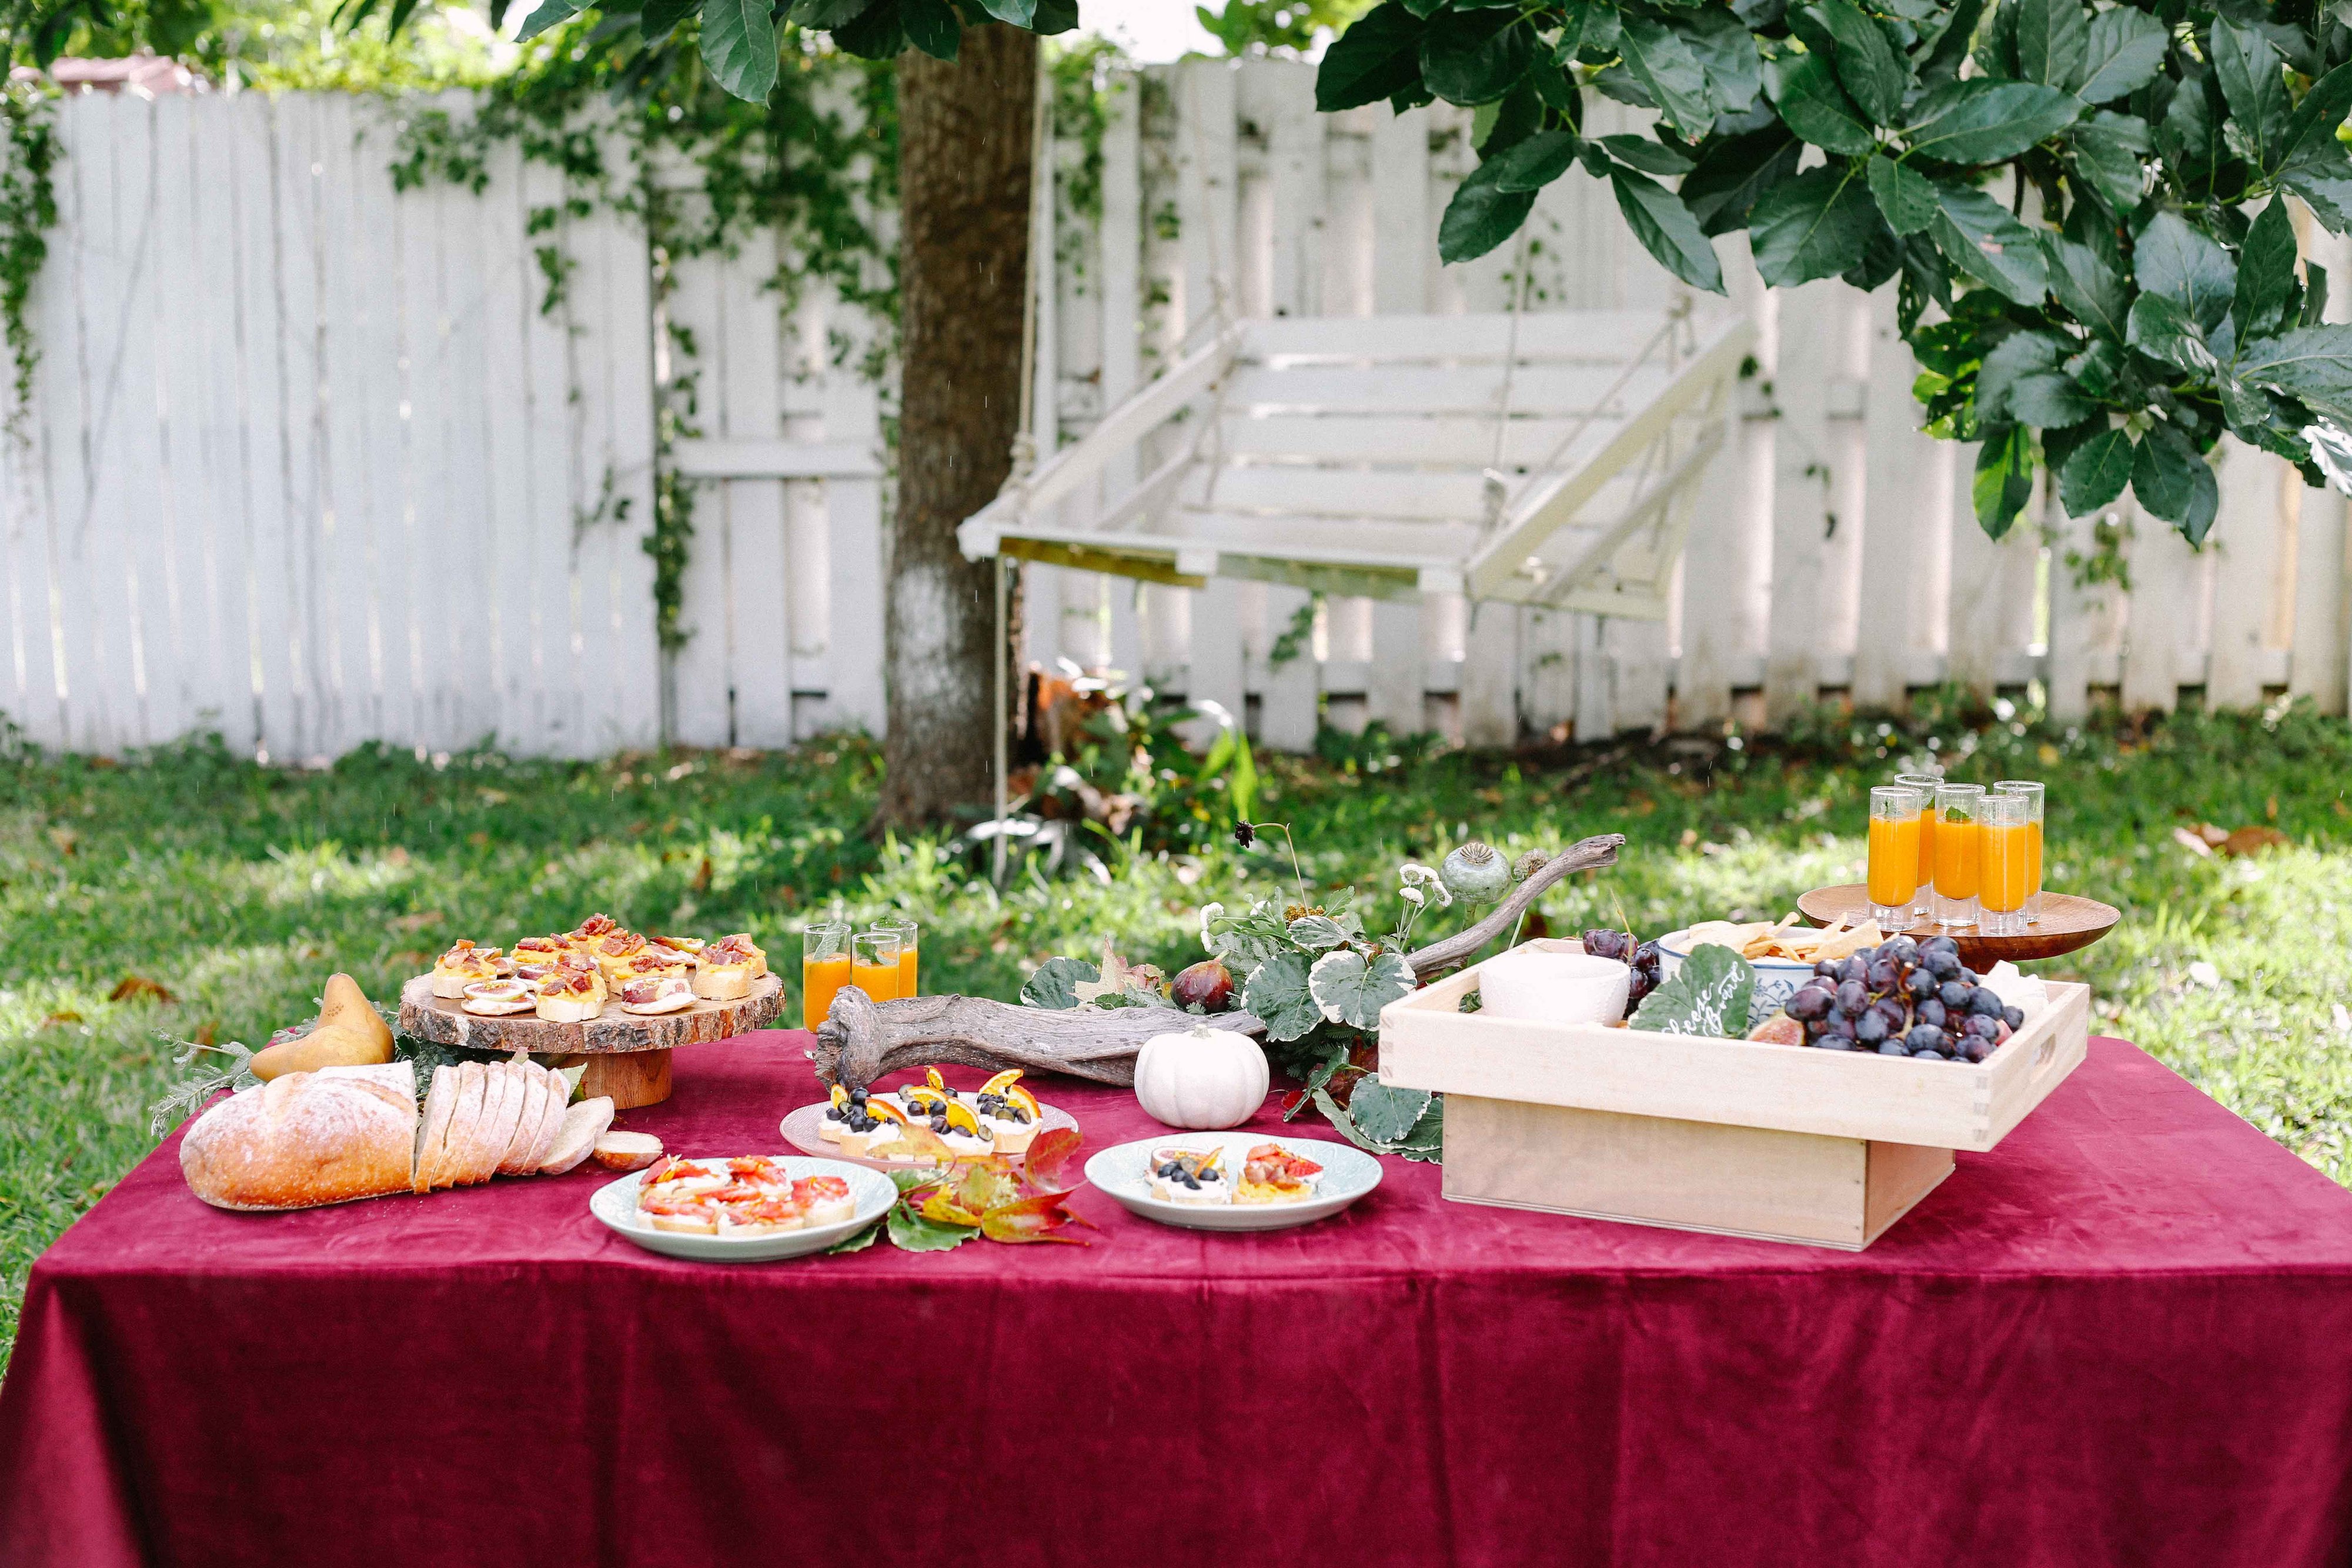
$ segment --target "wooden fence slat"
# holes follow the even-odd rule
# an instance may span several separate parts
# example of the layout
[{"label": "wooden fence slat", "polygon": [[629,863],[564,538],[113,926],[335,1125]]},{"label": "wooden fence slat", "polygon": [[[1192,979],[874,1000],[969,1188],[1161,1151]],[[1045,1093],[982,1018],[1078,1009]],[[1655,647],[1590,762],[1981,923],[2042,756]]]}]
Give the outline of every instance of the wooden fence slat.
[{"label": "wooden fence slat", "polygon": [[[569,394],[571,366],[575,350],[563,310],[546,308],[544,281],[528,246],[503,270],[503,310],[515,324],[522,344],[524,506],[520,523],[533,542],[532,593],[528,612],[534,631],[540,698],[536,726],[544,749],[559,755],[592,755],[594,747],[584,720],[582,684],[586,672],[586,636],[575,593],[579,536],[573,521],[573,429],[576,413]],[[561,206],[564,192],[561,174],[541,162],[522,162],[509,194],[491,193],[510,207],[504,223],[529,225],[534,213]]]},{"label": "wooden fence slat", "polygon": [[249,756],[261,745],[261,717],[257,685],[261,624],[253,593],[252,434],[242,406],[247,301],[240,287],[244,258],[244,162],[257,152],[253,141],[237,134],[237,122],[259,108],[240,102],[193,106],[187,179],[201,202],[189,254],[193,274],[214,281],[214,308],[182,313],[183,356],[192,355],[194,400],[180,428],[190,429],[201,464],[200,501],[206,523],[204,607],[215,676],[216,721],[227,747]]},{"label": "wooden fence slat", "polygon": [[2220,513],[2205,550],[2213,557],[2212,622],[2206,697],[2209,707],[2257,708],[2291,641],[2297,519],[2291,508],[2299,507],[2303,485],[2292,471],[2267,455],[2225,434],[2214,452],[2221,494]]},{"label": "wooden fence slat", "polygon": [[1782,296],[1763,287],[1743,235],[1723,243],[1725,274],[1732,306],[1758,325],[1757,373],[1735,387],[1735,415],[1725,448],[1699,481],[1683,578],[1680,654],[1676,683],[1676,722],[1686,728],[1720,724],[1732,716],[1733,692],[1744,665],[1763,653],[1770,564],[1770,520],[1777,443],[1776,422],[1764,414],[1761,383],[1770,380]]},{"label": "wooden fence slat", "polygon": [[483,505],[487,520],[486,548],[495,564],[494,605],[497,724],[499,745],[542,752],[551,747],[545,685],[540,579],[559,539],[547,539],[534,517],[530,489],[532,471],[530,356],[525,311],[531,253],[527,217],[516,200],[522,176],[520,149],[502,145],[493,154],[490,186],[475,202],[484,250],[477,324],[486,389]]},{"label": "wooden fence slat", "polygon": [[2122,659],[2121,699],[2126,710],[2172,711],[2177,706],[2182,658],[2179,631],[2194,621],[2195,563],[2189,548],[2177,528],[2142,514],[2126,552],[2133,584],[2127,598],[2126,641]]},{"label": "wooden fence slat", "polygon": [[[730,744],[734,617],[730,588],[734,580],[731,523],[737,482],[699,483],[693,487],[693,540],[683,575],[680,623],[688,639],[669,659],[672,737],[688,746],[708,747]],[[671,396],[682,399],[693,388],[697,426],[712,436],[739,434],[729,425],[728,327],[723,298],[727,263],[717,256],[696,256],[673,261],[673,287],[665,307],[675,343],[670,350]],[[698,350],[691,359],[675,342],[681,337]]]},{"label": "wooden fence slat", "polygon": [[[593,742],[599,750],[649,747],[659,740],[658,650],[653,588],[654,562],[643,548],[654,527],[650,266],[645,235],[635,220],[606,210],[584,222],[582,270],[591,277],[590,301],[601,328],[592,337],[593,371],[583,377],[590,408],[591,470],[601,489],[604,474],[612,475],[613,514],[611,523],[592,528],[603,554],[602,588],[614,687],[606,732]],[[603,146],[608,168],[625,173],[630,167],[628,148],[619,136],[608,136]]]},{"label": "wooden fence slat", "polygon": [[1295,655],[1277,667],[1271,663],[1274,643],[1290,632],[1295,619],[1312,606],[1312,596],[1303,590],[1267,584],[1265,589],[1263,644],[1252,661],[1260,692],[1260,736],[1265,746],[1281,751],[1311,750],[1317,734],[1318,674],[1311,634],[1298,645]]},{"label": "wooden fence slat", "polygon": [[1771,513],[1769,629],[1764,681],[1767,721],[1775,726],[1797,715],[1817,699],[1822,600],[1822,577],[1828,498],[1827,386],[1832,364],[1839,283],[1828,279],[1783,293],[1776,359],[1767,372],[1778,409]]},{"label": "wooden fence slat", "polygon": [[2304,488],[2297,507],[2294,577],[2294,597],[2288,691],[2296,697],[2308,697],[2322,714],[2339,715],[2347,711],[2347,545],[2345,497],[2330,488]]}]

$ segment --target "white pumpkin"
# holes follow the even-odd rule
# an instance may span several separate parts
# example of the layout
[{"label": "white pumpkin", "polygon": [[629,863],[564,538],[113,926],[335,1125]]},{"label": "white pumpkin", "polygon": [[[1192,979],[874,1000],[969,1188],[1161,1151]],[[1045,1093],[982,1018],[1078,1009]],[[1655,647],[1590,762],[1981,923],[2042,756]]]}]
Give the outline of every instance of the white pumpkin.
[{"label": "white pumpkin", "polygon": [[1228,1129],[1248,1120],[1263,1105],[1269,1088],[1269,1069],[1263,1051],[1251,1038],[1236,1031],[1213,1030],[1197,1023],[1189,1031],[1154,1036],[1145,1042],[1138,1057],[1134,1088],[1142,1108],[1158,1121],[1175,1128],[1198,1130]]}]

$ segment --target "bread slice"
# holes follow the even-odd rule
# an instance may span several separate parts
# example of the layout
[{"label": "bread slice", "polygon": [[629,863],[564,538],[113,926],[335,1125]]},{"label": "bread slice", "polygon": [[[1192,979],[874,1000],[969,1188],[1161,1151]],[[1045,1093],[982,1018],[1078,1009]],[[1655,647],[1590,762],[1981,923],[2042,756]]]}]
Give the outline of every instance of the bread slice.
[{"label": "bread slice", "polygon": [[539,1101],[539,1121],[532,1124],[529,1147],[524,1147],[521,1159],[517,1160],[519,1176],[536,1176],[541,1166],[555,1149],[555,1134],[564,1124],[564,1101],[572,1097],[572,1084],[564,1081],[564,1074],[534,1065],[533,1069],[546,1091]]},{"label": "bread slice", "polygon": [[549,1092],[545,1071],[523,1059],[509,1064],[509,1069],[523,1084],[524,1093],[516,1127],[499,1166],[499,1176],[521,1175],[533,1168],[524,1163],[538,1143],[545,1119],[546,1102]]},{"label": "bread slice", "polygon": [[417,1120],[414,1093],[403,1098],[392,1084],[298,1071],[236,1094],[208,1110],[187,1130],[179,1150],[184,1175],[195,1197],[215,1207],[245,1211],[299,1208],[406,1191],[411,1187]]},{"label": "bread slice", "polygon": [[604,1134],[593,1145],[594,1157],[603,1167],[618,1171],[631,1171],[647,1167],[664,1153],[662,1142],[652,1134],[614,1129]]},{"label": "bread slice", "polygon": [[457,1101],[428,1184],[431,1188],[444,1188],[456,1186],[463,1166],[465,1150],[470,1149],[473,1131],[482,1113],[487,1088],[486,1074],[482,1063],[468,1061],[458,1066],[460,1075]]},{"label": "bread slice", "polygon": [[510,1140],[521,1108],[522,1087],[503,1061],[486,1066],[486,1094],[483,1116],[477,1128],[469,1181],[478,1184],[488,1180],[494,1175]]},{"label": "bread slice", "polygon": [[597,1140],[608,1131],[614,1112],[614,1103],[608,1096],[597,1096],[568,1108],[552,1153],[541,1167],[542,1174],[563,1175],[589,1157]]},{"label": "bread slice", "polygon": [[457,1101],[460,1074],[456,1065],[444,1065],[436,1069],[427,1091],[413,1166],[412,1190],[420,1194],[429,1192],[433,1164],[437,1160]]}]

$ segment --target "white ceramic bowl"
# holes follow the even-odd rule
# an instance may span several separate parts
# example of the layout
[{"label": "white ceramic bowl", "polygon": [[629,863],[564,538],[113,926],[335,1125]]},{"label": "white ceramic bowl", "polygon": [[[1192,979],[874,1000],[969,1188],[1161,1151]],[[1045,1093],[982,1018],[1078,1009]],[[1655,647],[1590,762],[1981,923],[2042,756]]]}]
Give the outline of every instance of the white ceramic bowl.
[{"label": "white ceramic bowl", "polygon": [[1478,968],[1481,1016],[1571,1024],[1613,1022],[1625,1017],[1632,969],[1622,961],[1538,948],[1520,948],[1483,962]]},{"label": "white ceramic bowl", "polygon": [[[1749,1009],[1751,1025],[1779,1012],[1791,995],[1814,970],[1811,961],[1767,958],[1748,960],[1755,971],[1756,984]],[[1687,929],[1667,934],[1659,939],[1661,983],[1672,977],[1690,951]]]},{"label": "white ceramic bowl", "polygon": [[[1088,1159],[1085,1174],[1088,1183],[1138,1216],[1171,1226],[1216,1231],[1265,1231],[1307,1224],[1339,1212],[1375,1188],[1382,1177],[1381,1160],[1349,1144],[1259,1131],[1234,1133],[1168,1133],[1106,1149]],[[1171,1147],[1203,1152],[1222,1146],[1226,1168],[1238,1173],[1249,1148],[1266,1142],[1279,1142],[1325,1166],[1314,1197],[1302,1202],[1270,1204],[1186,1204],[1163,1201],[1151,1196],[1148,1169],[1151,1150]]]},{"label": "white ceramic bowl", "polygon": [[[644,1172],[632,1172],[597,1189],[591,1197],[591,1214],[633,1243],[654,1252],[695,1260],[740,1262],[774,1260],[820,1252],[885,1215],[898,1197],[896,1184],[877,1170],[844,1161],[796,1156],[772,1156],[794,1181],[820,1175],[839,1176],[847,1182],[856,1208],[854,1218],[831,1225],[746,1237],[723,1237],[656,1230],[636,1207],[637,1188]],[[724,1168],[726,1156],[694,1156],[697,1162]]]}]

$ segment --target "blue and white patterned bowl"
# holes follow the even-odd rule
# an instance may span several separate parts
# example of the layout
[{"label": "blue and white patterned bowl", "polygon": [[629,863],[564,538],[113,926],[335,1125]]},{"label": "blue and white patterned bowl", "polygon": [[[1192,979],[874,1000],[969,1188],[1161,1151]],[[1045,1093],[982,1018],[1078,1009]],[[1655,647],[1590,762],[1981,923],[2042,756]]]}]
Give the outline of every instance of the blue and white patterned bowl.
[{"label": "blue and white patterned bowl", "polygon": [[[1780,1011],[1792,994],[1814,970],[1811,961],[1766,958],[1748,960],[1756,973],[1756,984],[1749,1009],[1750,1023],[1758,1022]],[[1675,931],[1659,938],[1661,982],[1672,977],[1689,953],[1688,930]]]}]

